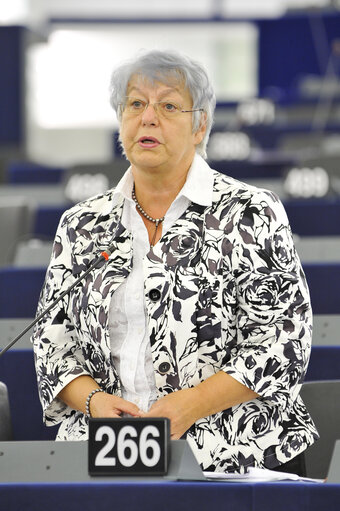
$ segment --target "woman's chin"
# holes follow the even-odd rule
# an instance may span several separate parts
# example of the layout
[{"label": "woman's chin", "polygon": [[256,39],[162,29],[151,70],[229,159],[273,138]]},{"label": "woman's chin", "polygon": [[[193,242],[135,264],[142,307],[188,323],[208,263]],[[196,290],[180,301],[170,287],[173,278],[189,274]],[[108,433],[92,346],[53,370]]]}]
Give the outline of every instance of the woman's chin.
[{"label": "woman's chin", "polygon": [[136,168],[153,170],[161,167],[167,164],[166,160],[158,155],[150,151],[146,151],[142,154],[129,158],[130,163]]}]

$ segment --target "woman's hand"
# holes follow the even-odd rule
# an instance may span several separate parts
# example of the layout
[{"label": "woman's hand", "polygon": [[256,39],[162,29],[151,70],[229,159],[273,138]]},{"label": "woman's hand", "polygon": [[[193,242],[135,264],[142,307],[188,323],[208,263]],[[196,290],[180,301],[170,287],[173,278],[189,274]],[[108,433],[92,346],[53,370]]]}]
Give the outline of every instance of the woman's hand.
[{"label": "woman's hand", "polygon": [[98,392],[91,397],[89,408],[90,406],[91,417],[96,418],[110,417],[111,418],[119,418],[123,412],[134,417],[138,417],[142,416],[142,411],[134,404],[124,399],[114,395],[108,394],[104,392]]},{"label": "woman's hand", "polygon": [[176,440],[180,438],[200,416],[199,411],[199,395],[196,388],[190,388],[176,391],[163,397],[153,404],[147,413],[142,414],[143,417],[166,417],[170,419],[171,431],[171,439]]},{"label": "woman's hand", "polygon": [[163,397],[152,405],[148,413],[141,415],[144,417],[168,417],[171,422],[171,439],[178,439],[189,429],[192,424],[202,417],[206,417],[241,403],[257,398],[258,394],[245,386],[223,371],[219,372],[209,377],[195,387],[176,391]]},{"label": "woman's hand", "polygon": [[[105,392],[97,392],[91,396],[89,407],[90,407],[91,416],[99,418],[104,417],[120,417],[122,413],[125,413],[135,417],[141,416],[142,413],[136,405],[117,396],[109,394]],[[86,402],[89,395],[94,389],[99,388],[97,383],[88,375],[81,375],[76,378],[66,385],[57,396],[71,408],[82,411],[85,415],[86,411]]]}]

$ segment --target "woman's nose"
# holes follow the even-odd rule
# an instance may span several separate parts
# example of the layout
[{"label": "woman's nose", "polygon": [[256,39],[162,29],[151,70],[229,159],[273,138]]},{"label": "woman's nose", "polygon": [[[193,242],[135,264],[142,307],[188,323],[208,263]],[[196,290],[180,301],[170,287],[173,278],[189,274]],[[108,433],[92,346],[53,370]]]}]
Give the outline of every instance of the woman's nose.
[{"label": "woman's nose", "polygon": [[158,124],[158,120],[159,121],[157,112],[156,108],[153,104],[149,103],[148,103],[142,115],[142,122],[145,124]]}]

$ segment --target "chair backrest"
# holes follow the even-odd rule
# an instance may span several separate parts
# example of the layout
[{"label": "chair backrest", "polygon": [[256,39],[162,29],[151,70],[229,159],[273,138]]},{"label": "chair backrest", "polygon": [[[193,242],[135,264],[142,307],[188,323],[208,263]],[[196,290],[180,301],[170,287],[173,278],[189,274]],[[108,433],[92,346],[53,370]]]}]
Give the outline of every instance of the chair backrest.
[{"label": "chair backrest", "polygon": [[317,381],[304,383],[301,390],[301,396],[306,406],[314,421],[320,437],[314,444],[305,451],[307,476],[314,478],[325,478],[327,475],[335,442],[340,436],[340,380],[334,380],[332,381]]},{"label": "chair backrest", "polygon": [[302,236],[340,236],[340,199],[324,198],[322,199],[314,199],[308,200],[304,199],[285,201],[285,207],[293,233]]},{"label": "chair backrest", "polygon": [[[12,318],[0,318],[0,351],[17,337],[34,319]],[[30,341],[30,339],[32,332],[30,329],[18,342],[11,347],[11,349],[32,349],[32,344]]]},{"label": "chair backrest", "polygon": [[27,236],[31,229],[32,213],[31,209],[27,201],[24,197],[10,197],[12,198],[0,197],[0,239],[2,248],[0,251],[0,266],[11,264],[13,259],[17,242],[24,237]]},{"label": "chair backrest", "polygon": [[294,131],[296,132],[281,135],[279,142],[279,148],[284,151],[294,152],[308,151],[315,152],[317,148],[319,148],[323,140],[323,134],[316,133],[308,131]]},{"label": "chair backrest", "polygon": [[284,200],[288,198],[288,195],[284,187],[284,183],[282,177],[277,177],[275,178],[251,179],[247,179],[247,184],[270,191],[278,195],[281,200]]},{"label": "chair backrest", "polygon": [[23,199],[31,206],[32,211],[40,205],[46,205],[55,206],[63,204],[69,204],[65,201],[64,190],[62,184],[30,184],[32,185],[24,184],[13,185],[9,184],[0,184],[0,198],[2,202],[5,198],[9,201],[17,200],[18,196]]},{"label": "chair backrest", "polygon": [[20,242],[17,246],[16,249],[13,262],[13,266],[20,267],[47,267],[51,257],[52,252],[53,242],[51,241],[45,241],[33,238],[29,240]]},{"label": "chair backrest", "polygon": [[33,185],[32,183],[51,183],[55,184],[60,183],[65,169],[58,167],[53,167],[46,165],[38,164],[34,162],[26,161],[10,161],[7,168],[7,179],[8,183]]},{"label": "chair backrest", "polygon": [[334,346],[324,345],[313,345],[312,348],[307,371],[305,377],[305,382],[318,381],[331,381],[340,379],[340,346],[332,345]]},{"label": "chair backrest", "polygon": [[6,384],[10,400],[11,419],[13,432],[13,437],[15,441],[28,440],[51,440],[55,438],[59,426],[47,427],[43,422],[43,414],[41,405],[38,394],[37,379],[34,362],[34,355],[32,349],[28,350],[10,350],[2,357],[0,357],[0,370],[1,380]]},{"label": "chair backrest", "polygon": [[46,268],[21,268],[10,267],[6,268],[0,268],[0,318],[31,318],[35,316],[38,300],[46,272]]},{"label": "chair backrest", "polygon": [[68,206],[66,204],[60,205],[54,205],[48,206],[40,205],[35,209],[32,233],[34,237],[43,239],[48,240],[53,240],[61,217],[66,210]]},{"label": "chair backrest", "polygon": [[329,262],[340,262],[340,236],[310,236],[306,237],[297,237],[295,240],[295,245],[300,258],[303,263],[310,262],[318,262],[322,263]]},{"label": "chair backrest", "polygon": [[5,441],[12,440],[13,436],[12,427],[11,417],[9,403],[7,387],[3,382],[0,382],[0,441]]},{"label": "chair backrest", "polygon": [[317,345],[331,346],[335,345],[340,347],[340,314],[316,314],[313,318],[313,345],[319,346]]},{"label": "chair backrest", "polygon": [[339,298],[340,280],[340,262],[318,263],[309,263],[303,263],[303,265],[311,297],[311,301],[314,314],[340,314],[340,302]]}]

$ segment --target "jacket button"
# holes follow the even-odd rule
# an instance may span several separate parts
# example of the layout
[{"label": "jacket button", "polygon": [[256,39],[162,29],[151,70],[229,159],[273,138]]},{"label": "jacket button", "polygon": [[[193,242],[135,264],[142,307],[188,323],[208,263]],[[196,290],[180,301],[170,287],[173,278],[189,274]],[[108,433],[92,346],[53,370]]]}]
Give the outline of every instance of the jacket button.
[{"label": "jacket button", "polygon": [[158,371],[159,369],[159,373],[164,374],[165,374],[169,371],[170,367],[170,364],[167,362],[162,362],[159,366]]},{"label": "jacket button", "polygon": [[151,289],[148,294],[149,298],[154,302],[160,300],[161,294],[161,292],[157,289]]}]

